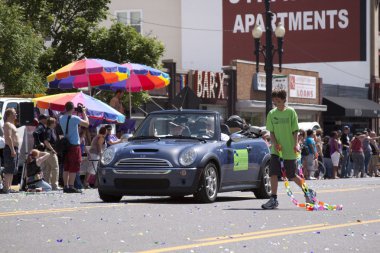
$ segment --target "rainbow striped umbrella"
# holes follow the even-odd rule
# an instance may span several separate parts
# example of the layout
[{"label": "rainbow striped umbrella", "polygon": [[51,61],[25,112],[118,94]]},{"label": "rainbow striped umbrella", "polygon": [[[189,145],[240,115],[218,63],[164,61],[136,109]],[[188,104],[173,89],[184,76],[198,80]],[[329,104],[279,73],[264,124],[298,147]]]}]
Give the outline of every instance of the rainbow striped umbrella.
[{"label": "rainbow striped umbrella", "polygon": [[89,87],[89,88],[101,85],[113,83],[124,80],[128,78],[129,72],[128,68],[119,64],[110,61],[99,59],[83,59],[71,63],[50,74],[47,78],[49,84],[49,88],[56,88],[65,89],[80,88]]},{"label": "rainbow striped umbrella", "polygon": [[132,63],[121,64],[122,66],[127,68],[130,74],[128,79],[127,79],[109,84],[103,85],[98,87],[99,89],[108,90],[116,90],[121,89],[130,92],[136,92],[145,91],[149,90],[162,88],[170,84],[170,78],[168,74],[161,71],[145,65]]},{"label": "rainbow striped umbrella", "polygon": [[[103,85],[98,87],[99,89],[106,90],[117,90],[121,89],[129,92],[129,98],[131,102],[131,92],[136,92],[145,91],[149,90],[162,88],[170,84],[170,78],[168,74],[161,71],[145,65],[132,63],[121,64],[128,69],[130,74],[128,79],[110,84]],[[132,107],[131,103],[129,103],[129,115],[131,115]]]},{"label": "rainbow striped umbrella", "polygon": [[77,92],[75,93],[64,93],[36,98],[32,99],[36,107],[44,109],[49,109],[61,112],[65,110],[65,104],[69,101],[73,102],[76,107],[79,103],[84,105],[86,108],[88,117],[94,119],[117,123],[125,123],[125,116],[107,104],[99,100],[92,97],[81,92]]}]

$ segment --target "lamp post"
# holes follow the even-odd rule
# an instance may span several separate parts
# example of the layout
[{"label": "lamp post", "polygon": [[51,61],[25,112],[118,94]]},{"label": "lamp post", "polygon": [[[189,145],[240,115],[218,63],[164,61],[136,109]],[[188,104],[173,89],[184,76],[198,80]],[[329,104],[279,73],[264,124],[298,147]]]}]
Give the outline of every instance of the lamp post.
[{"label": "lamp post", "polygon": [[272,20],[273,14],[270,10],[270,0],[265,0],[266,16],[265,30],[266,34],[266,41],[265,46],[260,46],[260,41],[263,32],[260,26],[256,24],[252,32],[252,35],[255,41],[256,70],[257,74],[259,71],[259,57],[261,52],[265,59],[265,64],[264,68],[266,76],[266,116],[272,108],[272,99],[271,95],[272,91],[273,63],[273,57],[276,51],[278,52],[279,58],[279,68],[281,73],[282,67],[283,41],[283,38],[285,34],[285,29],[282,23],[278,23],[278,24],[275,30],[275,35],[277,38],[278,49],[275,49],[272,42],[272,35],[273,31],[272,26]]}]

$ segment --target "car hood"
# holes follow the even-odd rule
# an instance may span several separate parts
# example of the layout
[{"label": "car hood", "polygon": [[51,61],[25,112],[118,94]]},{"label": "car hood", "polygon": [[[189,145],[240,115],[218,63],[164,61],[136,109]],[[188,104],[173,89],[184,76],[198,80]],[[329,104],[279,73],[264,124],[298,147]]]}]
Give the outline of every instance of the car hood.
[{"label": "car hood", "polygon": [[179,166],[178,159],[182,151],[183,151],[189,148],[193,148],[197,151],[202,146],[207,145],[207,142],[197,141],[199,140],[168,139],[155,140],[134,140],[128,143],[118,144],[113,147],[116,151],[114,162],[116,162],[122,159],[133,158],[152,158],[168,160],[173,166]]}]

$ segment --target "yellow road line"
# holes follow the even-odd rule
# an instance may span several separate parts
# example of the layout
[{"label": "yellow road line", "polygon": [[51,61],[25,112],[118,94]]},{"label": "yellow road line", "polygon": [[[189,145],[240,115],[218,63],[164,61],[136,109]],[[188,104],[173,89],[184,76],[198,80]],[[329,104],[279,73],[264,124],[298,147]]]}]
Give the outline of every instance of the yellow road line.
[{"label": "yellow road line", "polygon": [[[330,193],[341,192],[345,192],[361,190],[367,190],[371,189],[380,188],[380,186],[373,186],[369,187],[354,187],[352,188],[336,189],[318,190],[317,193]],[[293,193],[302,193],[303,195],[303,192],[299,191]],[[284,194],[284,195],[287,193],[280,193],[281,195]]]},{"label": "yellow road line", "polygon": [[[309,232],[315,231],[317,228],[307,228],[305,229],[298,229],[290,231],[286,231],[274,233],[261,234],[259,235],[228,239],[223,240],[219,240],[204,242],[177,246],[164,248],[141,251],[138,253],[155,253],[170,252],[195,248],[212,246],[231,243],[260,239],[279,236]],[[343,224],[331,225],[327,225],[319,227],[318,226],[318,230],[329,230],[331,229],[347,227],[359,225],[375,223],[379,223],[380,219],[371,220],[358,222],[352,222]]]},{"label": "yellow road line", "polygon": [[[25,215],[46,214],[52,213],[71,212],[79,211],[84,210],[100,208],[121,207],[126,205],[124,204],[111,204],[107,205],[103,205],[87,206],[80,207],[64,208],[54,209],[28,210],[24,210],[9,212],[0,212],[0,217],[20,216]],[[127,204],[130,205],[132,204]]]},{"label": "yellow road line", "polygon": [[285,231],[289,231],[297,229],[310,228],[322,227],[328,225],[327,223],[322,223],[318,224],[308,225],[302,226],[298,226],[290,227],[275,229],[259,231],[246,233],[237,234],[224,236],[214,237],[207,238],[195,240],[196,241],[201,241],[199,242],[206,241],[211,241],[216,240],[229,239],[243,237],[255,235],[260,234],[265,234],[269,233]]},{"label": "yellow road line", "polygon": [[[373,189],[380,188],[380,184],[379,186],[364,187],[360,187],[341,189],[335,189],[317,190],[318,195],[320,193],[331,193],[342,192],[346,192],[362,190],[369,190]],[[252,195],[240,195],[236,197],[241,197],[248,198]],[[293,191],[293,193],[298,194],[303,194],[303,192],[301,191]],[[278,195],[287,195],[287,193],[281,192],[279,192]],[[252,197],[252,199],[257,199],[253,197]],[[295,183],[294,186],[296,186]],[[297,187],[298,189],[298,186]]]}]

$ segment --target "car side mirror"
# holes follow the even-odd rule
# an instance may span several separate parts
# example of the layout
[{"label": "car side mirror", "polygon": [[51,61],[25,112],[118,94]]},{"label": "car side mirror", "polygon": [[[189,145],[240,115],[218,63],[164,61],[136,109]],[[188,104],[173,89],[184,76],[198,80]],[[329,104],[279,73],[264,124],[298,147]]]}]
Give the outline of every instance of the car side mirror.
[{"label": "car side mirror", "polygon": [[234,142],[239,142],[245,139],[246,139],[245,136],[239,133],[234,133],[230,135],[230,139]]}]

